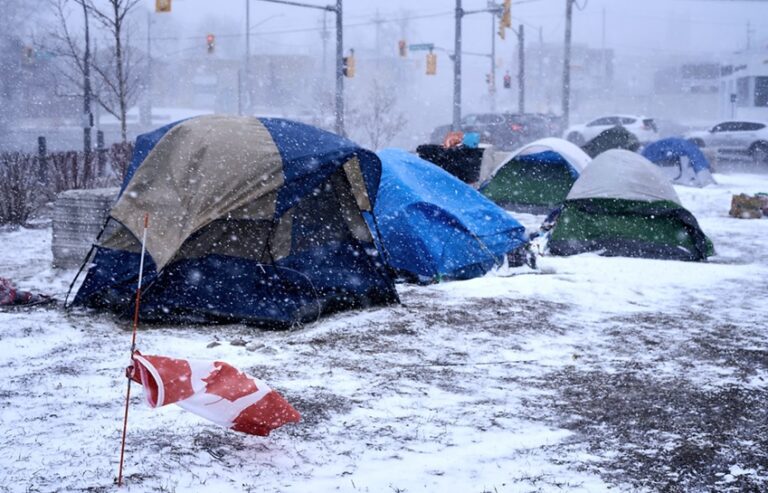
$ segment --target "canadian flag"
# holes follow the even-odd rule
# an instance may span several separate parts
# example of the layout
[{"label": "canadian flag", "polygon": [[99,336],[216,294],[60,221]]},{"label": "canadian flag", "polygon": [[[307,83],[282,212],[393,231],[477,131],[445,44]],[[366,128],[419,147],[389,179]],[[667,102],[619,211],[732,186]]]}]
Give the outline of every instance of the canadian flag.
[{"label": "canadian flag", "polygon": [[284,398],[265,383],[238,370],[225,362],[177,359],[163,356],[143,355],[137,352],[133,354],[134,367],[129,369],[130,377],[143,386],[145,396],[149,405],[154,408],[174,403],[187,410],[233,430],[265,437],[273,430],[287,423],[300,421],[300,415]]}]

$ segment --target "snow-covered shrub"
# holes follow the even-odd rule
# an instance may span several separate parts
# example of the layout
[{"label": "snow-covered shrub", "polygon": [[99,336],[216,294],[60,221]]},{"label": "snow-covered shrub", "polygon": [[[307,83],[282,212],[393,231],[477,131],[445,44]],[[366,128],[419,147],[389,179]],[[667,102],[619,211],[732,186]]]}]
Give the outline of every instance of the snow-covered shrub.
[{"label": "snow-covered shrub", "polygon": [[111,165],[111,169],[119,183],[124,179],[127,168],[131,161],[134,147],[132,142],[120,142],[112,145],[108,151],[108,158]]},{"label": "snow-covered shrub", "polygon": [[48,191],[55,193],[67,190],[78,189],[94,188],[98,186],[97,181],[98,176],[97,167],[98,166],[96,152],[92,153],[87,160],[85,154],[71,151],[51,153],[48,157]]},{"label": "snow-covered shrub", "polygon": [[19,152],[1,152],[0,157],[0,224],[24,225],[39,204],[38,195],[39,188],[37,167],[34,156]]}]

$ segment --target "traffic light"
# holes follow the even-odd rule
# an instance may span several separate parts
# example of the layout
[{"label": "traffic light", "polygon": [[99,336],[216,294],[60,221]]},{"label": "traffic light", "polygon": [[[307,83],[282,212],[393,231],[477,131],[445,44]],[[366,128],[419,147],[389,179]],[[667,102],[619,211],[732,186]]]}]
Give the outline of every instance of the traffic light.
[{"label": "traffic light", "polygon": [[486,84],[490,85],[491,83],[491,76],[490,74],[486,74],[485,76]]},{"label": "traffic light", "polygon": [[350,49],[350,55],[346,57],[343,57],[343,76],[350,78],[354,77],[355,73],[355,63],[354,50]]},{"label": "traffic light", "polygon": [[508,72],[504,74],[503,81],[503,87],[506,89],[510,89],[511,87],[511,77],[509,73]]},{"label": "traffic light", "polygon": [[407,45],[405,40],[399,40],[398,44],[399,56],[402,57],[406,57],[407,55]]},{"label": "traffic light", "polygon": [[158,13],[166,13],[171,12],[171,6],[172,0],[156,0],[155,3],[155,12]]},{"label": "traffic light", "polygon": [[213,34],[209,34],[206,36],[207,50],[208,54],[212,54],[214,53],[215,45],[215,37]]},{"label": "traffic light", "polygon": [[505,39],[505,31],[507,28],[511,28],[511,0],[504,0],[501,13],[501,18],[499,23],[499,27],[498,34],[501,39]]},{"label": "traffic light", "polygon": [[430,52],[426,56],[426,75],[435,75],[437,66],[437,54]]},{"label": "traffic light", "polygon": [[511,23],[511,0],[504,0],[501,20],[501,24],[506,28],[511,28],[512,24]]}]

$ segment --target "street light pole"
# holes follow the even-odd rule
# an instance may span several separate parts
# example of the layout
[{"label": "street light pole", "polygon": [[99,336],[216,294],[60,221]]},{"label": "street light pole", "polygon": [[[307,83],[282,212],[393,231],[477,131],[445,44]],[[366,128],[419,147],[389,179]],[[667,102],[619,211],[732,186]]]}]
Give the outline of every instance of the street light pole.
[{"label": "street light pole", "polygon": [[572,34],[571,30],[573,7],[574,0],[566,0],[566,22],[565,29],[564,52],[563,78],[562,95],[562,114],[563,124],[566,128],[569,124],[570,96],[570,71],[571,49],[571,38]]},{"label": "street light pole", "polygon": [[454,89],[452,129],[456,131],[460,130],[461,116],[461,73],[462,19],[465,15],[469,15],[479,13],[492,13],[492,19],[491,32],[492,38],[490,59],[491,63],[489,78],[489,90],[491,101],[491,112],[495,111],[495,17],[503,12],[502,8],[498,5],[491,1],[488,2],[488,7],[476,10],[463,10],[461,0],[456,0],[455,21],[455,43],[453,60],[454,62]]},{"label": "street light pole", "polygon": [[461,62],[462,42],[461,33],[463,12],[461,0],[456,0],[455,19],[455,34],[454,57],[454,82],[453,105],[453,112],[452,129],[459,132],[461,124]]},{"label": "street light pole", "polygon": [[309,4],[292,0],[257,0],[263,2],[272,3],[330,11],[336,13],[336,39],[337,43],[336,50],[336,83],[335,106],[335,130],[337,134],[344,136],[344,121],[343,66],[343,27],[342,0],[336,0],[336,6],[328,5],[324,6]]}]

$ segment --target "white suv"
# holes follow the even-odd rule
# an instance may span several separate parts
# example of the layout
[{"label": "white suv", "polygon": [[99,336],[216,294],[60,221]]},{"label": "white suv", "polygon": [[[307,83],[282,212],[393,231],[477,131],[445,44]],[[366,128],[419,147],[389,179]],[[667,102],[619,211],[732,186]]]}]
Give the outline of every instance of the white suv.
[{"label": "white suv", "polygon": [[710,148],[723,155],[739,155],[752,157],[756,164],[768,164],[768,124],[764,122],[748,121],[726,121],[717,124],[707,131],[690,132],[685,136],[688,140],[703,148]]},{"label": "white suv", "polygon": [[622,126],[634,135],[642,145],[658,139],[658,130],[653,119],[642,116],[628,115],[613,115],[597,118],[587,123],[575,125],[568,128],[563,134],[564,138],[577,145],[581,146],[588,142],[605,130],[618,126]]}]

